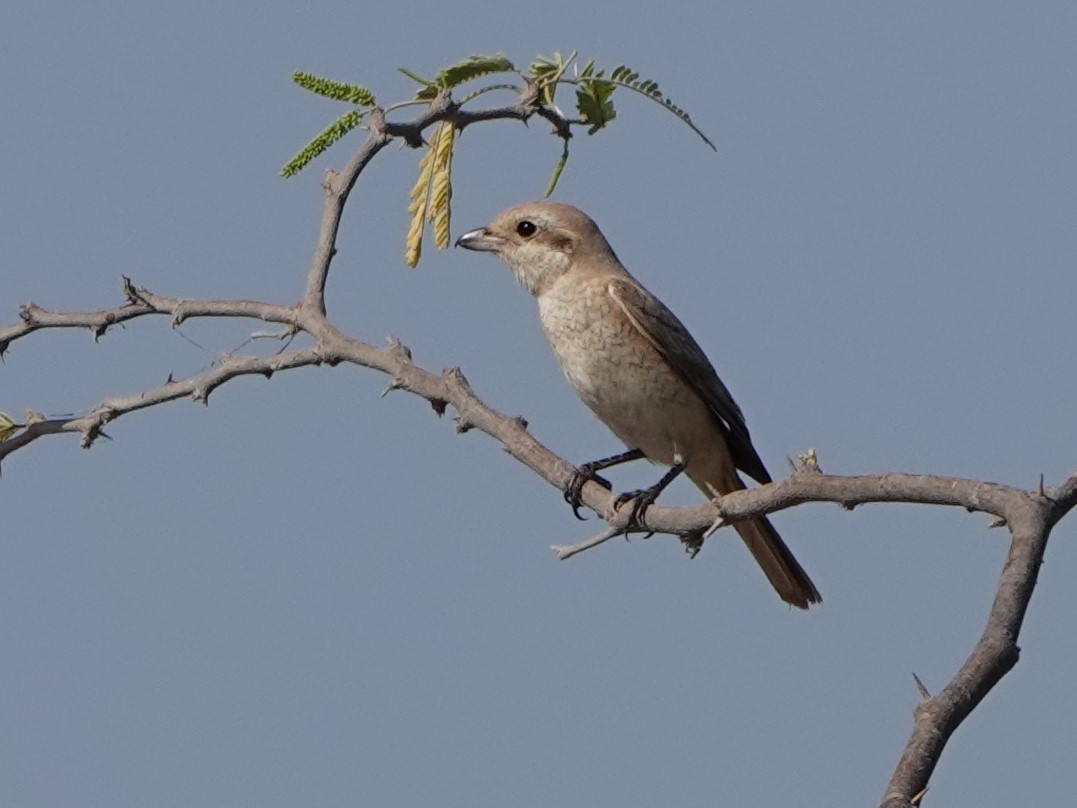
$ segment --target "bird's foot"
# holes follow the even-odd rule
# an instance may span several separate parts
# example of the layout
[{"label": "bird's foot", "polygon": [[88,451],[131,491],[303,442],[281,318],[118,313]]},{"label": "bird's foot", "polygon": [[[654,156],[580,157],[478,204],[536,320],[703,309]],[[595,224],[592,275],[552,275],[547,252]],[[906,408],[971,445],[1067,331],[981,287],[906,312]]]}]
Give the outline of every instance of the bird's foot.
[{"label": "bird's foot", "polygon": [[563,492],[565,501],[570,505],[576,518],[581,520],[586,519],[579,514],[579,509],[582,505],[582,489],[585,483],[592,480],[608,490],[612,490],[611,484],[605,479],[597,474],[595,465],[591,463],[585,463],[574,470]]},{"label": "bird's foot", "polygon": [[[646,524],[645,517],[646,510],[655,502],[663,487],[653,486],[652,487],[623,493],[617,496],[614,502],[614,510],[620,510],[621,506],[627,503],[631,503],[631,509],[626,527],[626,534],[630,528],[648,529]],[[654,532],[650,532],[645,538],[649,538]]]},{"label": "bird's foot", "polygon": [[680,535],[680,540],[690,558],[694,559],[702,549],[705,539],[702,531],[694,531]]},{"label": "bird's foot", "polygon": [[645,537],[646,539],[655,534],[647,526],[645,520],[645,514],[648,508],[654,503],[661,492],[679,475],[685,470],[686,462],[678,456],[675,463],[656,484],[648,488],[620,494],[614,501],[614,510],[619,510],[620,506],[628,502],[632,502],[632,508],[625,530],[626,536],[630,529],[635,528],[649,531]]}]

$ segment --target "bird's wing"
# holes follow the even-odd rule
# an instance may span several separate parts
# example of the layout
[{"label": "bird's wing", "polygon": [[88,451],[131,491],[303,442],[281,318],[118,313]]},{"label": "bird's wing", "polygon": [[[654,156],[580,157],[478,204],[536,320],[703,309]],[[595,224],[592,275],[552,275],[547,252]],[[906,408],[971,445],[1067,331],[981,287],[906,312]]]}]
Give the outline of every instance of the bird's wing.
[{"label": "bird's wing", "polygon": [[642,335],[657,349],[679,376],[700,395],[725,428],[730,451],[736,466],[760,483],[769,483],[771,478],[753,446],[743,414],[702,350],[683,324],[661,301],[631,279],[615,278],[608,283],[608,293]]}]

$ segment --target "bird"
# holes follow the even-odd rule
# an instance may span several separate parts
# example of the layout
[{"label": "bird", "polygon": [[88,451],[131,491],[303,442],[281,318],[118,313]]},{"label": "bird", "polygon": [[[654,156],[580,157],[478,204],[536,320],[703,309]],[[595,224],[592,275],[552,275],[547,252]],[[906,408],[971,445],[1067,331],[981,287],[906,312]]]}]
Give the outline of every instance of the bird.
[{"label": "bird", "polygon": [[[618,495],[615,507],[632,502],[631,520],[645,529],[645,510],[682,471],[708,498],[746,488],[738,469],[762,485],[772,480],[753,444],[742,412],[696,340],[679,319],[623,266],[594,220],[572,205],[545,200],[517,205],[497,215],[489,225],[462,234],[455,245],[499,256],[519,282],[537,300],[541,325],[563,373],[581,400],[627,448],[626,452],[579,466],[563,493],[576,512],[582,487],[589,479],[611,488],[596,472],[641,457],[670,468],[653,487]],[[822,601],[817,589],[766,516],[733,524],[781,600],[800,609]]]}]

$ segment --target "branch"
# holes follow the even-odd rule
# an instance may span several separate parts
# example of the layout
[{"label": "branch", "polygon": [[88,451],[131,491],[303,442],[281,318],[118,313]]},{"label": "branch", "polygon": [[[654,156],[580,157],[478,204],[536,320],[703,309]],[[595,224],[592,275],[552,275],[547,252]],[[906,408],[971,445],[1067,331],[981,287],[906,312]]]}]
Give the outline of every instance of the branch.
[{"label": "branch", "polygon": [[[183,398],[207,403],[211,391],[237,377],[255,374],[271,377],[275,372],[306,366],[348,363],[381,371],[392,379],[386,391],[404,390],[425,398],[439,415],[452,405],[460,433],[476,429],[498,440],[509,454],[563,491],[575,469],[528,433],[526,420],[501,414],[479,399],[458,368],[437,374],[413,364],[409,349],[393,338],[386,347],[370,345],[340,332],[326,317],[325,290],[344,208],[361,172],[385,146],[397,139],[414,148],[422,145],[424,129],[446,119],[459,129],[482,121],[507,119],[525,122],[537,114],[551,123],[557,136],[568,139],[573,124],[552,107],[541,104],[534,84],[526,85],[513,105],[476,111],[462,110],[445,90],[410,122],[388,122],[382,109],[374,108],[368,113],[369,135],[342,171],[325,173],[323,215],[302,301],[288,306],[253,300],[191,300],[157,295],[124,279],[125,304],[115,308],[88,312],[52,312],[28,302],[19,311],[19,322],[0,329],[0,358],[12,343],[44,328],[88,328],[98,338],[114,325],[148,315],[168,315],[173,326],[196,317],[250,318],[285,325],[289,334],[307,333],[315,345],[266,357],[226,354],[207,372],[130,395],[106,399],[85,416],[55,419],[28,412],[25,427],[0,443],[0,460],[45,435],[78,433],[83,447],[91,446],[107,424],[131,412]],[[916,709],[913,731],[883,801],[885,808],[914,805],[920,798],[952,732],[1019,659],[1017,641],[1052,526],[1077,504],[1077,474],[1055,488],[1029,491],[992,483],[924,475],[894,474],[848,477],[825,475],[805,466],[779,482],[729,494],[692,508],[650,507],[645,528],[629,524],[628,509],[614,509],[615,494],[591,481],[582,488],[582,501],[606,521],[607,530],[585,543],[557,549],[564,559],[620,534],[645,531],[676,536],[697,551],[710,529],[810,502],[833,502],[850,509],[860,504],[903,502],[953,506],[990,514],[1011,531],[1011,545],[985,631],[963,666],[937,696],[927,696]]]},{"label": "branch", "polygon": [[[411,122],[389,122],[380,108],[370,110],[368,137],[341,172],[327,172],[323,186],[325,197],[319,235],[310,267],[303,300],[290,307],[253,300],[196,300],[166,297],[135,286],[124,276],[123,289],[127,303],[116,308],[89,312],[52,312],[29,302],[19,309],[20,322],[0,329],[0,359],[13,342],[43,328],[88,328],[98,340],[111,326],[148,315],[169,315],[173,326],[196,317],[253,318],[287,325],[294,333],[307,332],[319,342],[313,349],[268,358],[227,356],[210,372],[139,393],[102,402],[87,416],[52,419],[28,412],[26,428],[0,444],[0,460],[44,435],[81,433],[81,446],[89,448],[101,433],[104,425],[130,412],[186,397],[206,403],[210,391],[235,377],[255,373],[270,376],[274,371],[315,364],[347,362],[380,370],[395,378],[389,389],[407,388],[427,398],[440,413],[447,402],[472,411],[484,425],[503,417],[481,404],[458,373],[443,377],[411,365],[410,352],[397,342],[383,349],[349,338],[333,327],[326,317],[324,294],[345,204],[361,173],[380,150],[397,138],[414,147],[422,146],[422,131],[440,120],[452,120],[459,129],[484,120],[507,119],[525,121],[539,109],[534,86],[524,87],[514,105],[476,111],[462,111],[447,92],[442,92]],[[558,120],[556,113],[544,109],[547,119]]]},{"label": "branch", "polygon": [[20,323],[0,328],[0,358],[5,354],[11,343],[39,329],[54,328],[87,328],[92,331],[96,340],[106,332],[110,326],[153,312],[148,306],[130,304],[113,309],[87,312],[52,312],[38,306],[31,301],[21,306],[19,310]]},{"label": "branch", "polygon": [[1044,493],[1016,492],[1007,513],[1012,541],[984,632],[966,661],[939,694],[922,700],[914,712],[914,728],[891,780],[882,804],[883,808],[906,808],[917,803],[928,787],[928,782],[946,744],[959,725],[982,701],[990,691],[1019,661],[1020,650],[1017,643],[1027,608],[1034,590],[1051,529],[1074,505],[1074,493],[1077,489],[1077,473],[1060,487]]},{"label": "branch", "polygon": [[0,459],[46,435],[77,433],[82,434],[81,447],[88,448],[101,436],[105,425],[129,413],[183,398],[206,403],[212,390],[237,377],[249,375],[260,375],[270,378],[276,371],[320,364],[325,360],[315,347],[267,357],[258,357],[225,355],[218,362],[216,367],[206,373],[179,381],[168,380],[165,384],[138,394],[111,398],[102,402],[88,415],[70,418],[50,419],[35,413],[28,414],[26,428],[0,444]]}]

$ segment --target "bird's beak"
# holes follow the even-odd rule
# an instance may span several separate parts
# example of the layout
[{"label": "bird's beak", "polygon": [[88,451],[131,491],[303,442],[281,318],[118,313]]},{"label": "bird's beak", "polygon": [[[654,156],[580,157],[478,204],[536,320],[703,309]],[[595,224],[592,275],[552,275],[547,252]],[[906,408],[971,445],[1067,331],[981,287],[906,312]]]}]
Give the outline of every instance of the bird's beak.
[{"label": "bird's beak", "polygon": [[456,246],[476,251],[499,252],[504,244],[504,239],[493,235],[488,228],[483,227],[465,233],[457,239]]}]

